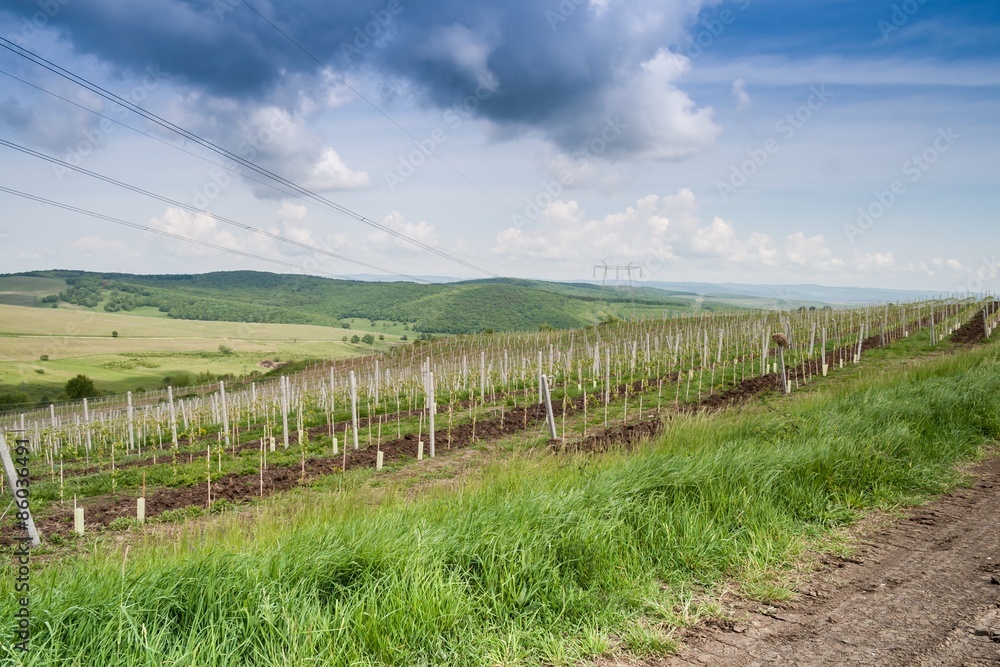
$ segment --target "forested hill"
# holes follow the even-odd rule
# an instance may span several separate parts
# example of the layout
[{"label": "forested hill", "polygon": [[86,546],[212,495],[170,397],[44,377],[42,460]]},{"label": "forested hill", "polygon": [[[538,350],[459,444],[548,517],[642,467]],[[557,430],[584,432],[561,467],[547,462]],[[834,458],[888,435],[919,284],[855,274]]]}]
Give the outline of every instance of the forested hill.
[{"label": "forested hill", "polygon": [[[557,283],[511,279],[496,279],[437,284],[402,282],[367,282],[249,271],[223,272],[193,275],[151,275],[109,274],[62,270],[17,273],[18,279],[35,278],[53,285],[53,279],[64,281],[66,289],[37,299],[37,305],[50,306],[66,303],[113,312],[153,307],[173,318],[182,319],[339,325],[346,317],[407,323],[415,331],[431,333],[471,333],[489,330],[499,331],[536,330],[541,327],[570,328],[591,324],[609,315],[620,317],[693,309],[696,299],[690,294],[645,288],[632,293],[587,284]],[[712,304],[698,304],[711,310]]]}]

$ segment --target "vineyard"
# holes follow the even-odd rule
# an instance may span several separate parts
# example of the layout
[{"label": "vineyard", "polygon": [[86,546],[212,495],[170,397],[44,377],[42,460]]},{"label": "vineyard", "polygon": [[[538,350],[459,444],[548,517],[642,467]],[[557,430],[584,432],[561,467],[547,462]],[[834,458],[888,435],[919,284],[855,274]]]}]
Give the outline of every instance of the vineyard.
[{"label": "vineyard", "polygon": [[[721,615],[716,599],[734,585],[745,598],[776,604],[791,594],[778,575],[805,550],[838,550],[830,540],[867,509],[912,503],[958,484],[955,466],[979,455],[984,444],[1000,436],[997,350],[987,342],[1000,320],[998,302],[951,299],[844,310],[751,311],[604,324],[580,330],[470,336],[416,343],[378,355],[337,361],[268,381],[223,383],[104,398],[2,416],[5,438],[22,462],[27,447],[33,516],[42,542],[32,553],[32,652],[26,656],[0,645],[0,658],[22,665],[72,664],[335,665],[567,665],[602,657],[653,658],[678,649],[677,629]],[[0,579],[0,609],[15,621],[14,571]],[[2,534],[5,552],[24,534],[7,515]]]},{"label": "vineyard", "polygon": [[[850,310],[817,309],[788,312],[748,312],[609,323],[581,330],[468,336],[411,345],[382,354],[329,363],[272,381],[165,389],[50,406],[48,410],[4,415],[0,421],[12,436],[25,438],[32,453],[32,504],[38,529],[44,540],[154,519],[175,519],[215,511],[359,468],[397,467],[503,436],[517,435],[558,449],[589,450],[605,448],[652,435],[678,412],[718,408],[767,391],[794,393],[818,379],[863,362],[865,352],[926,331],[932,346],[945,337],[969,343],[988,338],[998,321],[997,304],[966,299],[874,306]],[[3,538],[9,542],[13,526],[6,525]]]}]

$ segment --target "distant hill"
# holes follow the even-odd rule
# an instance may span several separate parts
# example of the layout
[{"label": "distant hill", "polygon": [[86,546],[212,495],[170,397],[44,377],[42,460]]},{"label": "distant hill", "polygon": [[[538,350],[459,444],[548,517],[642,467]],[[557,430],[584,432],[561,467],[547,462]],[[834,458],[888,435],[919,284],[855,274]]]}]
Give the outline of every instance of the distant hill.
[{"label": "distant hill", "polygon": [[349,318],[402,322],[416,332],[455,334],[494,331],[536,330],[541,327],[570,328],[588,325],[608,316],[657,316],[665,310],[684,311],[725,307],[697,297],[693,294],[647,287],[630,292],[584,283],[556,283],[506,278],[429,284],[406,282],[367,282],[250,271],[222,272],[193,275],[143,275],[52,270],[0,276],[0,303],[47,306],[65,304],[115,313],[154,308],[176,319],[286,323],[340,326]]},{"label": "distant hill", "polygon": [[774,284],[705,283],[685,282],[648,282],[644,285],[667,290],[678,290],[716,298],[724,298],[737,296],[791,302],[811,302],[831,304],[859,304],[877,302],[889,302],[931,298],[940,295],[935,292],[915,290],[901,290],[877,288],[835,287],[810,284],[792,284],[788,285]]}]

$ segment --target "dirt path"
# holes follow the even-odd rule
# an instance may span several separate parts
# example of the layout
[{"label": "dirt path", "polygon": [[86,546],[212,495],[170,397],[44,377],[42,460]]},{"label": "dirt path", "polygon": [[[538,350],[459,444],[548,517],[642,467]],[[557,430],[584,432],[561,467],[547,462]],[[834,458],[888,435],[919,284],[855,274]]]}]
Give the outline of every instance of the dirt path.
[{"label": "dirt path", "polygon": [[797,600],[777,607],[747,606],[735,613],[735,622],[694,629],[686,639],[687,647],[680,655],[657,664],[661,667],[696,665],[742,666],[791,665],[975,666],[1000,664],[1000,457],[995,456],[972,470],[976,482],[972,488],[960,489],[928,505],[910,510],[904,520],[866,528],[860,537],[862,546],[850,561],[830,560],[801,587]]}]

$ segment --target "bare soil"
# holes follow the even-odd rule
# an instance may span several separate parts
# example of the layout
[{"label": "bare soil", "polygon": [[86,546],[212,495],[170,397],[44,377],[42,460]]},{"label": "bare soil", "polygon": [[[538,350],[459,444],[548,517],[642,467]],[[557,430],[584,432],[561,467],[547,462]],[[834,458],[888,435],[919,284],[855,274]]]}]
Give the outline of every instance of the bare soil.
[{"label": "bare soil", "polygon": [[729,621],[705,623],[685,633],[686,648],[676,657],[653,663],[659,667],[714,665],[722,667],[760,667],[766,665],[824,666],[831,665],[934,666],[973,666],[1000,665],[1000,457],[995,456],[972,469],[973,484],[908,512],[903,520],[870,519],[856,532],[860,549],[849,559],[828,558],[800,586],[792,602],[768,605],[738,600],[725,601],[730,610]]},{"label": "bare soil", "polygon": [[994,304],[980,311],[969,321],[952,334],[951,339],[955,344],[964,345],[974,345],[986,342],[986,335],[983,317],[984,312],[991,311],[995,311],[998,304]]}]

